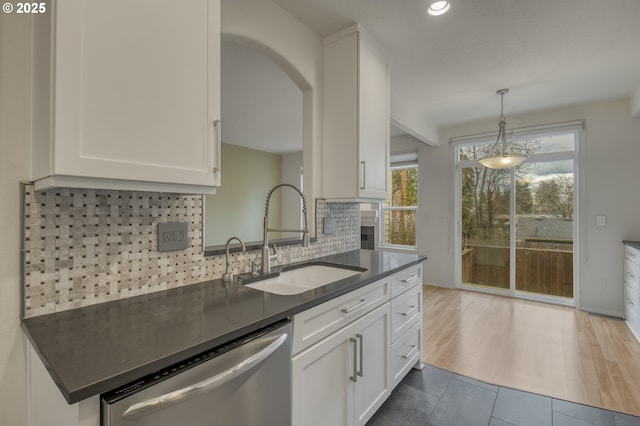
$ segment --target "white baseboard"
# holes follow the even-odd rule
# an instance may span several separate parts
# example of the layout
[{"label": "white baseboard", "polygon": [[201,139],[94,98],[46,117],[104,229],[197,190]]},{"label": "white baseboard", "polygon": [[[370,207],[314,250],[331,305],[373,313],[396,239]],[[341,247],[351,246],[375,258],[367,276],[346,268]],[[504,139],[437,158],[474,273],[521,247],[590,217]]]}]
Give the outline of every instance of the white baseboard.
[{"label": "white baseboard", "polygon": [[609,317],[620,319],[624,318],[623,312],[617,310],[609,309],[605,309],[581,304],[577,306],[577,309],[583,311]]}]

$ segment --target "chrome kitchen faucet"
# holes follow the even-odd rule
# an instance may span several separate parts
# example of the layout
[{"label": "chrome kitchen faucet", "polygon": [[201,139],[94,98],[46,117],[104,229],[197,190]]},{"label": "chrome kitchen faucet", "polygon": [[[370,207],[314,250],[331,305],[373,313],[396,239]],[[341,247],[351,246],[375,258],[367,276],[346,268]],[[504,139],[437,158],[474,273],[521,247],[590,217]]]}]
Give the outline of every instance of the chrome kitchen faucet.
[{"label": "chrome kitchen faucet", "polygon": [[[307,218],[307,211],[306,200],[303,193],[294,185],[286,183],[282,183],[275,186],[267,193],[263,226],[263,240],[261,264],[263,274],[271,273],[271,267],[270,262],[272,258],[277,256],[277,250],[274,244],[274,254],[271,256],[268,243],[268,232],[274,232],[303,233],[302,247],[308,247],[309,243],[309,238]],[[268,227],[269,213],[269,206],[271,197],[275,190],[282,187],[289,187],[295,190],[300,195],[302,202],[302,211],[304,218],[304,230],[290,229],[273,229]]]},{"label": "chrome kitchen faucet", "polygon": [[226,255],[225,259],[226,263],[226,267],[225,272],[222,276],[223,282],[233,282],[233,272],[232,274],[229,269],[230,264],[229,259],[229,246],[231,241],[236,240],[240,242],[243,252],[246,253],[246,248],[244,243],[239,237],[233,236],[227,240],[226,245]]}]

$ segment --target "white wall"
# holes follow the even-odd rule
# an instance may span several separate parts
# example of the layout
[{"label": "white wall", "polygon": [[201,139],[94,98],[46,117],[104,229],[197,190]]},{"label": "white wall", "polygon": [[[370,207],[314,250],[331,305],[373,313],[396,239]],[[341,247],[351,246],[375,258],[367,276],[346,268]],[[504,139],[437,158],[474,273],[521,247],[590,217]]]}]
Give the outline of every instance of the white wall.
[{"label": "white wall", "polygon": [[29,56],[28,52],[29,32],[28,15],[5,14],[1,13],[0,18],[0,221],[4,241],[0,246],[0,425],[23,425],[27,424],[26,353],[26,342],[20,327],[20,314],[19,245],[20,235],[19,182],[29,178],[28,168],[29,136],[28,130],[29,108],[28,100]]},{"label": "white wall", "polygon": [[[622,239],[640,240],[640,199],[638,187],[639,176],[637,172],[640,155],[640,119],[632,118],[628,100],[623,100],[557,109],[507,117],[509,128],[581,119],[586,121],[585,136],[581,146],[580,172],[583,176],[580,192],[582,209],[578,217],[580,231],[578,269],[579,309],[621,317],[623,310]],[[440,129],[439,137],[442,145],[435,147],[426,146],[420,150],[420,173],[421,205],[419,231],[420,251],[430,257],[424,265],[425,283],[450,287],[454,287],[454,175],[453,154],[448,141],[453,137],[497,130],[497,118]],[[607,228],[595,228],[595,216],[601,214],[607,215]]]},{"label": "white wall", "polygon": [[[263,218],[265,206],[265,197],[269,189],[282,181],[281,156],[277,154],[266,152],[230,144],[222,143],[222,155],[224,172],[221,185],[216,194],[204,197],[205,201],[205,246],[224,245],[230,236],[236,236],[242,239],[245,243],[261,241],[263,237]],[[278,229],[281,225],[281,192],[276,192],[273,196],[270,205],[270,225]]]}]

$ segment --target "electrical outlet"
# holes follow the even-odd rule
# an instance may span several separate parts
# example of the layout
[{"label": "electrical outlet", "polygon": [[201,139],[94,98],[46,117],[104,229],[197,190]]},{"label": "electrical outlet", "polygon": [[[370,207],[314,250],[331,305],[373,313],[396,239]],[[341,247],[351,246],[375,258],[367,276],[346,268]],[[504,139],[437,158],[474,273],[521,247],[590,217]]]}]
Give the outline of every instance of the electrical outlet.
[{"label": "electrical outlet", "polygon": [[162,252],[179,250],[183,250],[189,247],[188,230],[188,223],[184,222],[175,222],[171,223],[158,223],[158,251]]},{"label": "electrical outlet", "polygon": [[330,235],[334,233],[335,229],[335,220],[331,217],[325,217],[323,221],[323,233],[326,235]]},{"label": "electrical outlet", "polygon": [[184,233],[185,232],[177,231],[167,231],[162,233],[162,238],[163,242],[175,242],[184,241],[186,237]]}]

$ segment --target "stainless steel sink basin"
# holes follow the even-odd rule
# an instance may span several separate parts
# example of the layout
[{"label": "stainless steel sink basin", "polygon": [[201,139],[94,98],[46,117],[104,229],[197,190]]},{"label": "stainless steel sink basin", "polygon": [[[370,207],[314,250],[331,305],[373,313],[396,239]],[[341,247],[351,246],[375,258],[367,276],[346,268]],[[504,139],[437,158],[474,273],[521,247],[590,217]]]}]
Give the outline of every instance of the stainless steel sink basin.
[{"label": "stainless steel sink basin", "polygon": [[247,284],[244,286],[267,292],[282,295],[293,295],[301,293],[359,274],[366,269],[358,269],[348,268],[336,265],[318,264],[312,264],[282,271],[278,275]]}]

